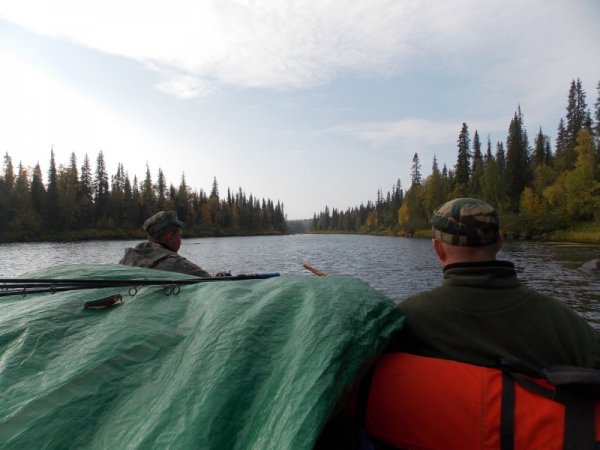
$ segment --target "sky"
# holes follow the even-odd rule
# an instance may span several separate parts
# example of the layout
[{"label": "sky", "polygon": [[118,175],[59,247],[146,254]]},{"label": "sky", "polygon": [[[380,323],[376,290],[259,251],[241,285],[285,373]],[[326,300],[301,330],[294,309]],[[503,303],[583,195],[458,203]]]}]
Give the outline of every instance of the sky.
[{"label": "sky", "polygon": [[98,152],[102,151],[110,176],[121,162],[131,178],[144,179],[148,166],[155,181],[161,168],[168,182],[178,186],[183,175],[190,188],[209,192],[216,177],[221,197],[240,188],[248,195],[282,202],[288,219],[306,219],[328,207],[342,210],[375,200],[379,189],[385,194],[400,180],[403,190],[410,188],[413,154],[418,153],[423,175],[430,175],[433,158],[452,170],[456,162],[457,140],[463,122],[485,142],[505,142],[510,120],[520,105],[531,143],[540,129],[554,141],[559,120],[564,116],[570,82],[581,79],[590,108],[597,99],[600,76],[600,0],[451,0],[432,2],[417,0],[101,0],[0,0],[0,155],[10,154],[14,165],[34,166],[38,162],[46,178],[52,148],[57,164],[68,164],[73,152],[80,168],[87,154],[94,170]]}]

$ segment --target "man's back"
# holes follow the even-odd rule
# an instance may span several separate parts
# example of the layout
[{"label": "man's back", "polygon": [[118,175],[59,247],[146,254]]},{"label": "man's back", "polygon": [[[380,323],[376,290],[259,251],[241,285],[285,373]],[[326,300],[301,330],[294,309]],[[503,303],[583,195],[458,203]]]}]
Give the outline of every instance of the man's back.
[{"label": "man's back", "polygon": [[456,360],[484,366],[493,367],[501,360],[521,363],[534,368],[539,369],[553,365],[568,365],[600,368],[600,343],[597,332],[583,319],[566,305],[552,298],[532,291],[519,283],[513,265],[502,261],[484,263],[456,264],[446,267],[442,286],[407,299],[399,305],[406,315],[406,327],[397,340],[402,350],[422,355]]},{"label": "man's back", "polygon": [[124,256],[119,263],[125,265],[150,268],[167,271],[176,272],[202,277],[210,277],[210,274],[177,253],[168,249],[157,243],[149,242],[142,242],[135,247],[126,249]]}]

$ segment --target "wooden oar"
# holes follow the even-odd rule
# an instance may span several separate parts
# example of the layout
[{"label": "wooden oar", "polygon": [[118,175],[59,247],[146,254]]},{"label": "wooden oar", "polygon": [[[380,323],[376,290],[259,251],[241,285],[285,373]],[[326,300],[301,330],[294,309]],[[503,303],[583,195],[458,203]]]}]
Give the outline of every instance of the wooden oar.
[{"label": "wooden oar", "polygon": [[303,267],[308,270],[314,274],[318,276],[324,276],[328,275],[328,273],[315,268],[307,263],[305,263],[304,262]]}]

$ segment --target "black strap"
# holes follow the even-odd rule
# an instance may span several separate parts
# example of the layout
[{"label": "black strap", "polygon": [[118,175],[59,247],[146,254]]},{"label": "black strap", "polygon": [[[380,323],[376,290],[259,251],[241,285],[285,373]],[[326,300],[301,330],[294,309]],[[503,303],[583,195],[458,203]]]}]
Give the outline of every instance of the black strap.
[{"label": "black strap", "polygon": [[514,379],[508,371],[504,370],[502,372],[502,385],[501,406],[500,429],[500,450],[514,450],[514,430],[515,400],[515,388]]},{"label": "black strap", "polygon": [[[514,450],[514,439],[515,383],[531,392],[565,405],[564,431],[563,450],[596,450],[595,433],[595,402],[597,397],[584,390],[577,389],[576,382],[578,370],[570,370],[564,386],[560,386],[554,390],[547,388],[524,376],[509,370],[505,365],[502,369],[502,398],[500,432],[500,444],[501,450]],[[589,376],[584,376],[580,382],[589,382]],[[589,375],[585,369],[578,374]],[[568,373],[564,370],[563,375]]]},{"label": "black strap", "polygon": [[512,378],[515,382],[528,391],[560,403],[564,403],[564,399],[561,392],[555,389],[551,389],[541,385],[527,377],[518,373],[508,371],[504,371],[505,374]]}]

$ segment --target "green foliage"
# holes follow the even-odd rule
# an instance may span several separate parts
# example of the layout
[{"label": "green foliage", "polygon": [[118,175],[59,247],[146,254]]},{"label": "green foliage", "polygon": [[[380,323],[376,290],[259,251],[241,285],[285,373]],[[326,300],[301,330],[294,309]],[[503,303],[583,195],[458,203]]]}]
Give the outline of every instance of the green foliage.
[{"label": "green foliage", "polygon": [[117,172],[109,179],[102,151],[98,156],[94,178],[87,155],[79,173],[74,153],[67,166],[56,166],[52,149],[47,186],[43,184],[41,168],[37,164],[31,174],[20,164],[16,175],[9,154],[5,155],[3,172],[0,176],[0,241],[15,241],[131,238],[145,236],[141,230],[143,222],[148,216],[161,209],[175,209],[180,217],[187,225],[185,236],[222,236],[268,234],[284,234],[288,230],[283,204],[267,199],[248,198],[241,188],[234,196],[228,191],[227,199],[219,199],[216,177],[213,181],[212,195],[208,198],[202,190],[194,191],[187,185],[184,175],[178,188],[168,184],[161,169],[155,184],[148,166],[144,182],[140,185],[136,177],[131,181],[122,164],[118,164]]},{"label": "green foliage", "polygon": [[[446,165],[440,172],[435,155],[431,175],[422,180],[418,154],[412,158],[411,188],[402,196],[388,194],[386,199],[379,190],[376,202],[341,212],[326,207],[324,212],[315,215],[310,225],[310,232],[340,232],[405,235],[428,235],[429,221],[434,210],[449,199],[468,196],[480,198],[495,206],[500,213],[504,230],[509,236],[528,238],[543,236],[557,236],[557,231],[580,226],[586,223],[600,223],[600,81],[594,114],[595,122],[587,108],[581,82],[573,80],[568,96],[567,117],[559,120],[556,151],[553,155],[549,138],[539,129],[533,149],[529,148],[528,137],[520,107],[510,121],[506,143],[497,142],[495,154],[488,137],[486,153],[482,155],[479,134],[475,131],[471,154],[468,127],[464,122],[457,138],[458,150],[455,171],[448,171]],[[592,232],[581,232],[580,239],[598,236],[596,227]]]}]

